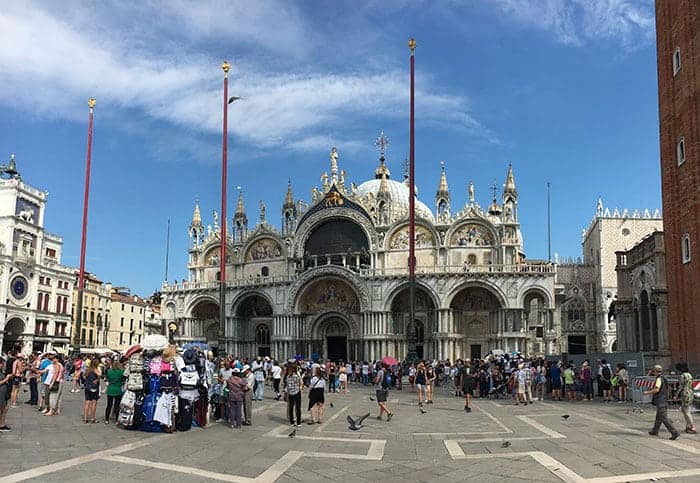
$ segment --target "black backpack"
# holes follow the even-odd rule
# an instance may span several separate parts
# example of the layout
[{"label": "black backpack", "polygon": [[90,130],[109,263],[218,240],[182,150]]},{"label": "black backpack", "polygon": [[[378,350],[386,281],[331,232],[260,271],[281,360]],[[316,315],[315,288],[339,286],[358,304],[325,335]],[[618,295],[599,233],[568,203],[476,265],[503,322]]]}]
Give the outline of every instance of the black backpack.
[{"label": "black backpack", "polygon": [[606,381],[610,381],[612,376],[610,368],[606,365],[605,365],[602,370],[602,378]]}]

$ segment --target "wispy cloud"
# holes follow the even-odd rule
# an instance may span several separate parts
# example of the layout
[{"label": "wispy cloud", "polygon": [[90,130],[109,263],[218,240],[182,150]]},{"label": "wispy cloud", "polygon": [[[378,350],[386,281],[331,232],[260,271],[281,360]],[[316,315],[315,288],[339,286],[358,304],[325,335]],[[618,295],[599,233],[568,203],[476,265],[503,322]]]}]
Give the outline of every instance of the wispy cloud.
[{"label": "wispy cloud", "polygon": [[577,46],[600,40],[609,40],[618,41],[627,48],[634,48],[640,40],[647,42],[653,40],[654,26],[654,13],[653,0],[489,0],[489,3],[494,4],[508,17],[526,26],[551,32],[561,43]]},{"label": "wispy cloud", "polygon": [[[143,28],[132,27],[128,35],[119,36],[124,11],[116,12],[104,35],[85,25],[86,17],[54,13],[30,3],[13,3],[0,13],[0,103],[46,116],[81,119],[84,114],[86,98],[90,95],[98,98],[98,111],[144,115],[154,121],[166,121],[184,129],[214,133],[219,132],[221,124],[221,72],[218,67],[220,60],[199,53],[201,49],[186,47],[164,51],[166,43],[146,42]],[[274,13],[274,2],[243,9],[240,2],[234,10],[245,25],[233,24],[223,14],[229,4],[220,2],[194,7],[184,1],[169,4],[164,15],[178,20],[189,38],[202,39],[212,37],[224,42],[244,40],[257,48],[234,64],[231,79],[231,92],[246,98],[230,109],[231,129],[245,142],[264,148],[282,147],[294,150],[327,149],[327,140],[337,138],[338,128],[349,124],[349,117],[359,121],[370,118],[376,121],[404,119],[408,102],[406,72],[390,68],[336,73],[301,66],[295,69],[258,61],[258,49],[266,52],[293,49],[302,44],[306,28],[298,13],[284,4]],[[418,77],[417,82],[418,98],[422,101],[423,122],[440,124],[491,140],[494,136],[472,116],[466,97],[442,92],[430,78]],[[284,28],[276,29],[268,21],[285,16]],[[344,140],[352,151],[357,141],[346,136]]]}]

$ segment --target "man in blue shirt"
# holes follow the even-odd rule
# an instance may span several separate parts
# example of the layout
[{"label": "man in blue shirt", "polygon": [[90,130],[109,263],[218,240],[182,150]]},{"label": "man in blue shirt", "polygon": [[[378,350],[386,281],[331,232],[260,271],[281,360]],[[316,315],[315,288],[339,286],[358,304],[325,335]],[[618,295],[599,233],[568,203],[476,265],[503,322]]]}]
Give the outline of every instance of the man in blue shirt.
[{"label": "man in blue shirt", "polygon": [[42,383],[40,389],[39,402],[37,410],[41,412],[45,410],[44,405],[45,400],[48,407],[48,396],[47,387],[46,383],[49,375],[47,368],[53,364],[52,360],[49,359],[50,354],[46,353],[43,357],[40,363],[39,368],[39,374],[41,374],[41,381]]},{"label": "man in blue shirt", "polygon": [[561,369],[561,363],[562,362],[558,361],[554,363],[550,369],[550,375],[552,394],[552,400],[561,401],[562,372]]}]

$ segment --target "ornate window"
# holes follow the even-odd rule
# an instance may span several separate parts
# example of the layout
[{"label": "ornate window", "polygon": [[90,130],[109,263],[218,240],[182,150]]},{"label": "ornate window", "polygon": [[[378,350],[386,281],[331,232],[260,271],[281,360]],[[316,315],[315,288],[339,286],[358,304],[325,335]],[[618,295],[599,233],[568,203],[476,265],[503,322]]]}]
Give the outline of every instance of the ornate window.
[{"label": "ornate window", "polygon": [[255,334],[256,344],[262,346],[270,346],[270,331],[268,326],[264,324],[259,324],[255,330]]},{"label": "ornate window", "polygon": [[568,325],[570,330],[585,330],[585,323],[586,319],[585,310],[583,303],[579,300],[574,300],[567,305],[564,309],[565,310],[566,320],[568,320]]}]

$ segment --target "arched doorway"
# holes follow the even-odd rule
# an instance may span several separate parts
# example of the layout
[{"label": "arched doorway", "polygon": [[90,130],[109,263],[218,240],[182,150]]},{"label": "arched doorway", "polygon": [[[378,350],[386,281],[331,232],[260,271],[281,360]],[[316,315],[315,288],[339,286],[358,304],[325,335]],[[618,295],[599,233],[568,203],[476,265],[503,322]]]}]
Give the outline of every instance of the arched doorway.
[{"label": "arched doorway", "polygon": [[[202,300],[195,305],[191,312],[191,319],[187,320],[183,326],[179,328],[180,333],[178,339],[189,342],[206,342],[214,346],[218,345],[219,309],[218,304],[210,300]],[[217,329],[213,331],[210,329],[213,325]]]},{"label": "arched doorway", "polygon": [[321,222],[313,231],[306,241],[304,247],[304,267],[313,267],[321,265],[338,265],[357,269],[370,266],[369,243],[367,236],[361,226],[351,220],[343,219],[335,219]]},{"label": "arched doorway", "polygon": [[23,320],[19,318],[12,318],[5,324],[2,348],[3,353],[7,353],[18,348],[21,348],[23,338],[22,336],[25,331],[25,325]]},{"label": "arched doorway", "polygon": [[322,349],[321,353],[326,359],[336,362],[341,360],[348,361],[348,350],[350,335],[350,329],[348,324],[341,316],[335,315],[331,315],[321,320],[318,324],[316,336],[314,338],[322,343]]},{"label": "arched doorway", "polygon": [[419,359],[433,357],[432,353],[429,349],[432,339],[431,335],[434,331],[434,323],[436,315],[435,305],[431,296],[425,288],[416,285],[415,291],[414,320],[410,320],[410,292],[408,288],[402,289],[393,299],[391,305],[391,312],[393,331],[399,338],[395,343],[399,345],[395,353],[402,357],[414,356]]},{"label": "arched doorway", "polygon": [[242,356],[269,356],[271,351],[270,348],[271,330],[273,318],[273,310],[269,301],[261,295],[257,294],[250,294],[241,300],[235,310],[235,316],[236,330],[240,346],[236,350]]},{"label": "arched doorway", "polygon": [[[464,336],[460,353],[473,358],[482,358],[489,350],[496,349],[525,351],[524,342],[525,333],[520,337],[522,323],[522,315],[520,310],[504,312],[498,298],[488,289],[478,286],[469,286],[460,290],[453,298],[450,304],[456,332]],[[507,338],[502,337],[503,332],[517,333],[519,337]]]},{"label": "arched doorway", "polygon": [[266,324],[259,324],[255,330],[255,340],[257,347],[257,355],[262,357],[266,356],[270,356],[270,327]]}]

